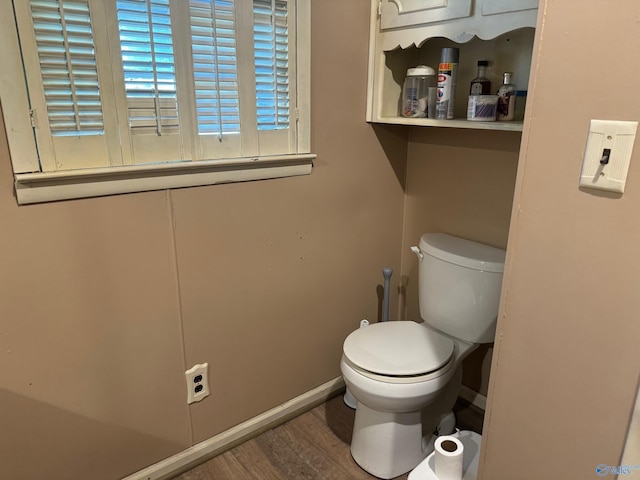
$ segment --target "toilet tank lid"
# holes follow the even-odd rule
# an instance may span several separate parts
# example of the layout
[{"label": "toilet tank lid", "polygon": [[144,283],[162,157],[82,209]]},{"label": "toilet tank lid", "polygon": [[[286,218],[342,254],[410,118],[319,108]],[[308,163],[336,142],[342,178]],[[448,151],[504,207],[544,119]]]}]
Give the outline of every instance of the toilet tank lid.
[{"label": "toilet tank lid", "polygon": [[424,253],[451,263],[480,271],[503,273],[504,269],[505,251],[501,249],[461,238],[442,233],[427,233],[422,236],[420,242],[420,248]]}]

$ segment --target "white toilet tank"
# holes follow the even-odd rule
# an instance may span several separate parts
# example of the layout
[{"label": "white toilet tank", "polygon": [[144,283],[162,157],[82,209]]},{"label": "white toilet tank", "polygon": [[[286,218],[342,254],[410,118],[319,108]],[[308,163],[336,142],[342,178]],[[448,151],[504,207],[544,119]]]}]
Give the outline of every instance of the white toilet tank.
[{"label": "white toilet tank", "polygon": [[472,343],[489,343],[494,341],[497,316],[504,267],[505,251],[497,248],[442,233],[429,233],[422,236],[419,245],[419,293],[420,315],[425,322],[440,331],[453,337]]}]

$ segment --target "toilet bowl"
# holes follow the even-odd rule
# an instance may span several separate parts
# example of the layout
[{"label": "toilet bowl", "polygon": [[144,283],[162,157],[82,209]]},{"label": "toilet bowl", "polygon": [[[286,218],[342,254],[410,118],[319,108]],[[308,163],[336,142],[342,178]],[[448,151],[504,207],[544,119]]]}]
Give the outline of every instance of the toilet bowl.
[{"label": "toilet bowl", "polygon": [[432,452],[435,436],[454,433],[455,419],[452,410],[460,390],[462,374],[461,361],[479,345],[493,340],[504,264],[504,250],[444,234],[426,234],[421,237],[420,246],[411,248],[419,257],[419,298],[421,318],[425,321],[420,324],[410,321],[394,321],[372,324],[353,332],[345,339],[340,367],[347,387],[357,402],[351,446],[351,453],[355,461],[366,471],[380,478],[389,479],[410,471]]},{"label": "toilet bowl", "polygon": [[[341,363],[342,375],[352,394],[358,401],[351,445],[351,455],[363,469],[380,478],[393,478],[414,468],[433,450],[434,430],[440,434],[451,434],[455,429],[455,419],[450,412],[455,402],[461,381],[460,360],[473,350],[473,345],[451,339],[444,335],[411,321],[395,321],[373,324],[352,333],[345,341]],[[429,412],[424,411],[426,406],[431,406]]]}]

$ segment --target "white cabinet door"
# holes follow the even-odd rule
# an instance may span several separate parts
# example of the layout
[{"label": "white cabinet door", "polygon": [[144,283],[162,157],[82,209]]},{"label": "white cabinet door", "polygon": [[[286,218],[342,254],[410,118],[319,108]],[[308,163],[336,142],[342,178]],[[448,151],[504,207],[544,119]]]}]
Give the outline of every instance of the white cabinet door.
[{"label": "white cabinet door", "polygon": [[481,11],[482,15],[490,15],[535,9],[538,9],[539,0],[481,0],[482,4]]},{"label": "white cabinet door", "polygon": [[[414,25],[424,24],[458,18],[469,17],[471,14],[471,8],[472,0],[381,0],[380,6],[381,24],[381,29],[383,30]],[[501,0],[508,3],[511,0]]]}]

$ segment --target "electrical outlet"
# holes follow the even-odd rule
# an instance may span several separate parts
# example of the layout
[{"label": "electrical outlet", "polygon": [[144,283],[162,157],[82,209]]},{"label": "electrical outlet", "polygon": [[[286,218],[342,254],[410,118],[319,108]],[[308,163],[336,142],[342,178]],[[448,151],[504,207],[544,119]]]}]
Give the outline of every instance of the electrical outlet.
[{"label": "electrical outlet", "polygon": [[200,401],[209,395],[208,374],[208,363],[201,364],[197,364],[185,372],[187,388],[187,403],[190,404]]}]

